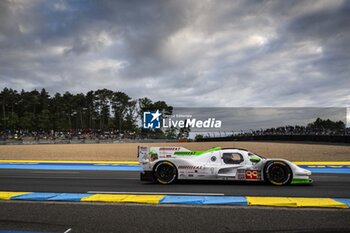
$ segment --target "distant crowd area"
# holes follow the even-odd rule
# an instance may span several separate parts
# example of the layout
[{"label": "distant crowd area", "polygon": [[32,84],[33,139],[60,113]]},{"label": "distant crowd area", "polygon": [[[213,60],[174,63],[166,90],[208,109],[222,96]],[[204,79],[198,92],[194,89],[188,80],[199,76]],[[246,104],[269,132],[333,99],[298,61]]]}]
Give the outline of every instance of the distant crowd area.
[{"label": "distant crowd area", "polygon": [[[96,129],[71,129],[66,131],[53,131],[55,130],[45,131],[12,130],[0,131],[0,141],[3,144],[33,144],[50,143],[55,144],[78,143],[106,143],[121,142],[125,141],[130,142],[135,141],[152,140],[135,131],[123,131],[115,130],[107,131]],[[273,140],[318,141],[347,142],[350,137],[350,128],[342,127],[338,128],[322,127],[314,127],[311,123],[307,126],[288,126],[264,129],[256,130],[252,130],[248,132],[244,132],[236,133],[222,137],[209,134],[205,136],[201,135],[196,136],[195,141],[231,141],[239,140],[243,141],[266,140]],[[188,139],[181,141],[194,141],[188,138]],[[176,141],[177,139],[172,139]]]},{"label": "distant crowd area", "polygon": [[225,136],[215,134],[201,135],[196,135],[196,141],[265,141],[308,141],[350,143],[350,128],[345,126],[345,124],[341,121],[334,122],[328,119],[324,120],[317,118],[314,122],[310,123],[306,126],[285,126],[263,129],[237,132],[229,135],[228,136],[225,132]]},{"label": "distant crowd area", "polygon": [[315,129],[310,128],[303,126],[287,126],[283,127],[272,128],[257,130],[253,130],[249,132],[244,132],[236,134],[235,136],[248,136],[269,135],[316,135],[341,136],[350,135],[350,128],[345,128],[340,130],[338,129],[335,130],[323,128]]},{"label": "distant crowd area", "polygon": [[66,131],[53,131],[55,130],[47,131],[38,131],[16,130],[0,131],[0,140],[3,141],[21,142],[34,143],[39,141],[44,142],[68,143],[72,141],[80,142],[89,141],[98,141],[102,140],[106,141],[121,140],[129,139],[130,140],[134,140],[139,139],[135,132],[131,131],[121,131],[115,130],[111,131],[95,130],[89,129],[79,130],[71,129]]}]

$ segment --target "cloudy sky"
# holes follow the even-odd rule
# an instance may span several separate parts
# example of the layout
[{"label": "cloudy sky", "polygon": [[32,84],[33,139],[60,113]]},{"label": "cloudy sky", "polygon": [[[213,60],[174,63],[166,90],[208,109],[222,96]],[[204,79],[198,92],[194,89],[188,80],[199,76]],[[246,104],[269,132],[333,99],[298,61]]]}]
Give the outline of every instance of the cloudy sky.
[{"label": "cloudy sky", "polygon": [[58,0],[0,0],[0,88],[7,87],[26,90],[46,88],[50,93],[69,91],[76,93],[102,88],[123,91],[135,98],[147,96],[154,100],[164,100],[174,106],[190,107],[237,106],[294,106],[299,107],[350,106],[350,1],[331,0],[321,1],[255,1],[251,0],[237,1],[229,0],[225,1],[195,0],[191,1],[171,0],[148,1]]}]

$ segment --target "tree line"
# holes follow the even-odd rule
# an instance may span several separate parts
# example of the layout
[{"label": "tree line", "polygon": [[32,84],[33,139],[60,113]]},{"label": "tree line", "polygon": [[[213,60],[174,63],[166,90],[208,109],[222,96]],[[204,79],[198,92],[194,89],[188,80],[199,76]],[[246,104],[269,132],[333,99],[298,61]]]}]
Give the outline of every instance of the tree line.
[{"label": "tree line", "polygon": [[75,129],[92,129],[107,130],[130,131],[158,136],[165,136],[161,134],[170,133],[159,130],[143,130],[140,123],[142,119],[144,111],[150,111],[159,109],[163,115],[171,115],[173,108],[164,101],[153,101],[146,97],[135,100],[123,92],[104,89],[75,94],[68,92],[62,93],[57,93],[52,96],[44,89],[27,91],[23,90],[19,91],[5,87],[0,94],[0,107],[1,105],[0,128],[1,131],[17,130],[38,131],[38,130],[47,131],[51,130],[58,131],[63,131]]},{"label": "tree line", "polygon": [[[233,140],[242,137],[253,136],[251,137],[257,136],[286,135],[303,136],[307,135],[312,136],[316,135],[339,136],[345,136],[350,135],[350,128],[347,128],[345,123],[342,121],[333,121],[329,119],[325,120],[318,117],[314,122],[309,123],[305,126],[295,125],[293,126],[289,125],[263,129],[246,131],[247,132],[242,131],[238,133],[227,136],[224,136]],[[210,134],[207,135],[197,134],[195,139],[199,141],[205,139],[215,138],[215,135],[211,136]]]}]

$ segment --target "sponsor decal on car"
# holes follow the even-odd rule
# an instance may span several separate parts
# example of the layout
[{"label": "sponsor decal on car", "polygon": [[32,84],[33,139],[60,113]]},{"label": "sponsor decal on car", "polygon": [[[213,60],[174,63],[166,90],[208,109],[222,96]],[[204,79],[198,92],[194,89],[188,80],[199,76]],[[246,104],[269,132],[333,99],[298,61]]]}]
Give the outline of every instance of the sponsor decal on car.
[{"label": "sponsor decal on car", "polygon": [[188,170],[201,169],[204,167],[200,166],[182,166],[182,165],[177,168],[179,169],[183,169],[186,170],[184,169]]},{"label": "sponsor decal on car", "polygon": [[159,148],[160,151],[167,150],[180,150],[180,147],[163,147]]},{"label": "sponsor decal on car", "polygon": [[259,180],[261,179],[261,175],[259,170],[246,170],[245,173],[245,179],[248,180]]}]

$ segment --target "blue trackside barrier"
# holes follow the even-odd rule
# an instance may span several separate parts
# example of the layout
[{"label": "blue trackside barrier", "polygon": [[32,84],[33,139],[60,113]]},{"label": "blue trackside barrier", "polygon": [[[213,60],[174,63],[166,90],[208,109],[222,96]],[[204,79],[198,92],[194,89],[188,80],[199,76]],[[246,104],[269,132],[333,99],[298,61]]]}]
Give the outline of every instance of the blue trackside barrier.
[{"label": "blue trackside barrier", "polygon": [[61,193],[57,195],[57,196],[49,198],[50,201],[65,201],[80,202],[82,198],[88,197],[94,195],[92,194],[88,194],[70,193]]},{"label": "blue trackside barrier", "polygon": [[222,204],[227,205],[241,205],[243,206],[247,205],[247,202],[246,198],[241,196],[231,197],[230,196],[220,197],[208,196],[210,197],[205,197],[205,200],[203,204],[214,204],[218,205]]},{"label": "blue trackside barrier", "polygon": [[350,168],[348,167],[330,168],[332,167],[317,168],[308,166],[300,165],[299,166],[305,169],[309,170],[313,173],[320,173],[337,174],[350,174]]},{"label": "blue trackside barrier", "polygon": [[247,201],[245,197],[241,196],[234,196],[236,197],[230,196],[176,196],[168,195],[161,199],[159,203],[162,204],[183,204],[204,205],[236,205],[245,206],[247,205]]},{"label": "blue trackside barrier", "polygon": [[56,201],[79,202],[98,202],[133,203],[156,204],[171,204],[194,205],[219,205],[242,206],[261,206],[284,207],[310,207],[337,208],[346,209],[350,208],[350,198],[328,198],[294,197],[248,196],[206,196],[168,195],[150,194],[146,195],[124,194],[104,194],[98,193],[94,194],[82,193],[52,193],[30,192],[32,193],[22,192],[0,191],[0,200],[3,201],[11,200],[32,201]]},{"label": "blue trackside barrier", "polygon": [[350,207],[350,199],[344,198],[334,198],[334,200],[341,202],[348,205],[349,209]]},{"label": "blue trackside barrier", "polygon": [[11,198],[11,200],[20,200],[37,201],[42,201],[49,200],[49,199],[54,197],[60,194],[58,193],[50,193],[42,192],[38,193],[32,192],[34,193],[25,194],[17,196]]},{"label": "blue trackside barrier", "polygon": [[161,199],[159,203],[162,204],[197,204],[199,205],[203,203],[204,201],[204,197],[202,196],[166,196],[162,199]]},{"label": "blue trackside barrier", "polygon": [[34,193],[25,194],[17,196],[11,198],[11,200],[18,200],[37,201],[66,201],[79,202],[83,198],[93,195],[94,194],[87,194],[81,193],[83,194],[77,193],[55,193],[37,192],[32,192]]}]

